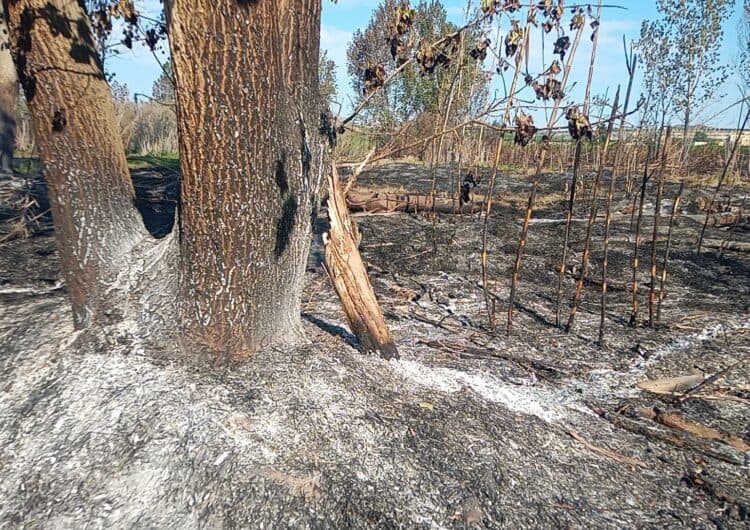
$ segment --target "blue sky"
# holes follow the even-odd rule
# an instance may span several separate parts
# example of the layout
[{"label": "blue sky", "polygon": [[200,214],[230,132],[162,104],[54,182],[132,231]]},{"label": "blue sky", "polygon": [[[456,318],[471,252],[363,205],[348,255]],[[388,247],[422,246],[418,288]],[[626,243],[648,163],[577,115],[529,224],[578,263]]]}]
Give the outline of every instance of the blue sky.
[{"label": "blue sky", "polygon": [[[655,2],[643,0],[621,0],[612,2],[623,6],[627,9],[604,9],[596,65],[592,87],[592,94],[613,94],[618,84],[627,83],[622,46],[623,35],[629,40],[637,39],[642,20],[658,18]],[[329,0],[323,0],[323,15],[321,25],[321,46],[337,64],[339,92],[344,112],[350,109],[352,94],[346,74],[346,49],[354,30],[366,27],[373,9],[379,4],[376,0],[338,0],[337,4]],[[150,94],[153,82],[161,71],[149,51],[138,48],[110,59],[107,65],[108,70],[116,74],[116,79],[127,84],[131,93],[141,93]],[[578,83],[569,96],[575,99],[582,99],[592,42],[587,38],[583,38],[577,54],[571,80]],[[737,1],[735,13],[726,26],[722,56],[724,62],[732,63],[737,53],[738,45],[737,31],[742,1]],[[700,112],[696,119],[704,121],[740,97],[735,73],[729,80],[722,91],[725,96]],[[466,0],[443,0],[451,21],[462,24],[466,4]],[[736,111],[726,113],[711,120],[711,125],[732,127],[737,123]],[[158,0],[147,0],[146,4],[153,9],[158,9]],[[638,97],[640,90],[638,78],[634,90],[634,100]]]}]

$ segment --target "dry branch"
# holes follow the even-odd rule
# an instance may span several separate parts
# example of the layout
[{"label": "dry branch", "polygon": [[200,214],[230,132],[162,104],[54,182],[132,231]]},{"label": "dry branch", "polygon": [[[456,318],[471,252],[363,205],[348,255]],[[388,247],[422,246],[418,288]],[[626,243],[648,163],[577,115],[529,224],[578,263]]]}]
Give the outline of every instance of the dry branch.
[{"label": "dry branch", "polygon": [[639,414],[660,424],[677,430],[685,432],[704,439],[715,441],[728,445],[742,452],[750,452],[750,445],[742,439],[729,433],[725,433],[697,422],[689,420],[676,413],[670,413],[662,411],[654,407],[640,409]]},{"label": "dry branch", "polygon": [[688,433],[681,434],[672,430],[666,431],[648,426],[619,414],[609,411],[591,407],[594,412],[614,425],[635,434],[666,443],[679,448],[693,450],[713,458],[735,465],[741,466],[745,464],[744,455],[732,447],[694,436]]}]

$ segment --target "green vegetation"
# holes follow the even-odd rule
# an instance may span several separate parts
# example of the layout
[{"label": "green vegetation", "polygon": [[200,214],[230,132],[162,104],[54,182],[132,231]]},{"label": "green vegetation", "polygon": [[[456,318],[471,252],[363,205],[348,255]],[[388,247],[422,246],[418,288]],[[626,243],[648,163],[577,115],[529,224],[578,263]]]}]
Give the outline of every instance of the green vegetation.
[{"label": "green vegetation", "polygon": [[160,153],[150,153],[143,155],[134,155],[128,156],[128,164],[130,169],[141,169],[151,167],[156,167],[167,168],[175,171],[179,171],[179,154],[176,152],[162,152]]}]

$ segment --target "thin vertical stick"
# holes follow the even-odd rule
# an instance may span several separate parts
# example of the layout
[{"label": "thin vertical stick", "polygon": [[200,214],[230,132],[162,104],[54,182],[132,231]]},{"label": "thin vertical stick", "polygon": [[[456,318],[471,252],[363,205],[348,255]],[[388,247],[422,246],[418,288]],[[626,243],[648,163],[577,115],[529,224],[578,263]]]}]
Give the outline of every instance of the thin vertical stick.
[{"label": "thin vertical stick", "polygon": [[647,183],[649,179],[649,163],[652,153],[652,147],[649,145],[644,167],[643,178],[640,190],[640,196],[637,220],[635,228],[634,250],[632,271],[633,269],[632,280],[632,305],[630,323],[631,327],[636,327],[638,315],[638,299],[637,301],[638,287],[637,275],[639,264],[639,259],[638,255],[640,243],[640,237],[644,203]]},{"label": "thin vertical stick", "polygon": [[[574,157],[573,172],[570,184],[570,191],[561,258],[558,279],[555,308],[555,325],[560,326],[561,303],[563,294],[563,285],[567,268],[567,256],[574,208],[576,197],[576,191],[580,168],[582,145],[582,140],[580,137],[576,140]],[[599,31],[596,31],[594,35],[594,41],[593,41],[583,108],[583,114],[588,117],[590,95],[597,48]],[[601,0],[598,1],[597,19],[599,19],[601,12]]]},{"label": "thin vertical stick", "polygon": [[604,333],[606,317],[608,281],[608,267],[609,239],[611,224],[611,209],[614,195],[618,166],[624,142],[624,132],[625,118],[627,114],[635,75],[637,60],[637,56],[633,54],[629,54],[625,45],[625,40],[623,36],[623,45],[625,50],[626,66],[629,74],[629,78],[623,110],[618,131],[618,139],[613,161],[607,198],[603,250],[602,275],[602,283],[600,317],[600,323],[598,341],[600,347],[604,347]]},{"label": "thin vertical stick", "polygon": [[616,116],[618,111],[620,90],[618,86],[614,101],[598,169],[593,186],[590,213],[587,225],[587,229],[582,259],[580,277],[577,283],[573,300],[572,301],[568,320],[565,330],[568,334],[570,332],[574,323],[575,316],[581,299],[584,283],[587,275],[590,251],[591,236],[597,213],[598,194],[600,189],[600,184],[603,173]]},{"label": "thin vertical stick", "polygon": [[580,165],[581,155],[581,140],[577,139],[575,146],[573,172],[570,184],[568,207],[566,215],[566,221],[558,279],[555,308],[555,325],[560,327],[561,302],[563,294],[563,285],[567,268],[567,255],[572,223]]},{"label": "thin vertical stick", "polygon": [[[490,328],[494,330],[496,323],[495,300],[490,297],[488,289],[488,257],[487,240],[492,201],[492,197],[502,150],[504,132],[501,132],[497,145],[493,170],[488,187],[485,203],[486,204],[483,229],[481,261],[482,281],[483,290]],[[504,125],[509,122],[512,108],[514,95],[521,70],[524,51],[528,49],[529,36],[532,23],[532,19],[529,15],[520,47],[516,51],[516,59],[515,70],[504,115]],[[530,14],[535,9],[532,1],[529,6]]]},{"label": "thin vertical stick", "polygon": [[[520,236],[511,277],[511,285],[508,309],[506,333],[510,333],[512,326],[513,312],[516,298],[523,253],[526,244],[537,191],[548,148],[544,139],[537,150],[537,163],[531,189],[529,195],[526,211]],[[583,30],[583,25],[577,31],[568,59],[564,67],[564,74],[560,89],[565,90],[574,59]],[[552,128],[556,120],[556,115],[562,101],[558,99],[554,105],[548,121],[548,129]]]},{"label": "thin vertical stick", "polygon": [[660,217],[661,201],[663,193],[666,167],[672,132],[672,128],[668,126],[662,152],[662,156],[657,185],[657,192],[654,210],[653,233],[651,248],[651,282],[649,294],[649,327],[653,328],[655,324],[656,292],[657,276],[657,257],[656,255]]},{"label": "thin vertical stick", "polygon": [[488,272],[487,268],[488,260],[488,251],[487,244],[489,221],[491,211],[493,192],[499,164],[503,141],[503,135],[501,135],[497,143],[493,172],[489,182],[485,202],[485,210],[482,240],[481,266],[483,290],[490,328],[494,329],[496,324],[495,303],[494,298],[490,297],[488,289]]},{"label": "thin vertical stick", "polygon": [[673,230],[674,220],[680,204],[686,181],[682,180],[680,186],[673,203],[670,216],[668,232],[662,267],[660,278],[660,282],[658,300],[656,315],[656,323],[660,325],[661,319],[661,312],[662,302],[665,296],[664,293],[667,275],[667,268],[671,246],[671,242]]},{"label": "thin vertical stick", "polygon": [[730,167],[747,125],[750,118],[750,107],[749,107],[733,145],[729,156],[725,163],[719,180],[706,210],[706,216],[700,235],[698,242],[697,253],[701,253],[702,246],[705,233],[711,213],[711,208],[714,203]]}]

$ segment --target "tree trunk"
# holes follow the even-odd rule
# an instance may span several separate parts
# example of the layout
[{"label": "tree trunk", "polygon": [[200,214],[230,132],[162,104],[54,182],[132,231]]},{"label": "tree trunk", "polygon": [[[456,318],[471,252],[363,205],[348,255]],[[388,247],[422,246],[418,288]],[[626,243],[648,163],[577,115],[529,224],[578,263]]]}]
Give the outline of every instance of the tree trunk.
[{"label": "tree trunk", "polygon": [[18,96],[18,82],[16,72],[9,49],[8,31],[5,22],[5,15],[2,5],[0,5],[0,172],[9,172],[12,168],[12,161],[15,144],[16,128],[16,108]]},{"label": "tree trunk", "polygon": [[310,239],[311,218],[325,158],[318,132],[319,120],[318,71],[321,0],[241,1],[224,3],[219,7],[207,0],[173,0],[169,13],[170,39],[176,82],[182,177],[180,221],[180,317],[185,341],[192,347],[243,357],[262,347],[297,342],[302,336],[299,303]]},{"label": "tree trunk", "polygon": [[119,318],[124,310],[123,299],[131,294],[122,272],[133,268],[133,249],[148,235],[133,204],[133,189],[120,136],[117,130],[111,93],[103,73],[87,16],[79,2],[67,0],[3,0],[10,31],[11,51],[30,110],[44,175],[47,181],[61,263],[73,309],[75,326],[80,329],[96,322]]}]

